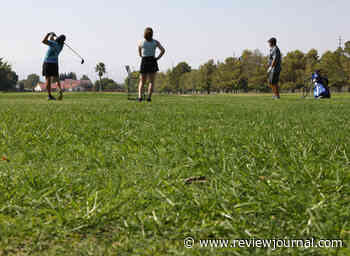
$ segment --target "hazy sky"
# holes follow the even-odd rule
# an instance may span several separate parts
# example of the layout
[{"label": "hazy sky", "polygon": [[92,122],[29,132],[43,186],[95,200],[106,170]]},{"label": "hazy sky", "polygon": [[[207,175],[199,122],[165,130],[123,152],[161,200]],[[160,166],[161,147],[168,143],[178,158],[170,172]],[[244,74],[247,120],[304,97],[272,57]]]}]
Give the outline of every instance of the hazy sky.
[{"label": "hazy sky", "polygon": [[37,0],[14,0],[1,2],[1,15],[2,19],[0,49],[0,57],[4,57],[10,63],[22,79],[30,73],[41,73],[42,61],[47,47],[40,42],[46,33],[52,31],[66,34],[68,42],[86,58],[86,65],[80,65],[79,61],[66,47],[60,58],[60,72],[74,71],[79,75],[86,74],[95,81],[94,65],[101,61],[105,63],[108,71],[108,76],[120,82],[125,76],[124,65],[128,64],[137,69],[139,65],[137,50],[137,43],[142,39],[144,27],[151,26],[155,31],[155,37],[165,46],[167,53],[159,63],[162,71],[181,61],[186,61],[194,68],[211,58],[217,61],[233,55],[239,55],[243,49],[260,49],[265,55],[268,51],[266,41],[272,36],[277,36],[282,52],[298,49],[305,51],[315,48],[322,52],[328,49],[334,50],[337,46],[337,39],[341,34],[344,40],[350,40],[349,26],[350,22],[350,0],[295,0],[291,1],[281,0],[159,0],[139,1],[133,0],[122,1],[116,0],[61,0],[57,1]]}]

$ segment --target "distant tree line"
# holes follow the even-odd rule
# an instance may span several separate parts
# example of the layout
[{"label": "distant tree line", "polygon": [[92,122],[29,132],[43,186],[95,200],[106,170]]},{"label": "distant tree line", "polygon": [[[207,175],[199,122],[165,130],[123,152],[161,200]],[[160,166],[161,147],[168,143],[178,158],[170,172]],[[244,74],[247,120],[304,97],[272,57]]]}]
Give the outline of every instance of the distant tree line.
[{"label": "distant tree line", "polygon": [[76,73],[72,72],[68,72],[70,73],[63,73],[59,75],[60,82],[61,81],[63,81],[67,79],[77,80],[77,76]]},{"label": "distant tree line", "polygon": [[[210,60],[203,64],[197,69],[193,69],[187,62],[181,62],[174,67],[164,72],[160,72],[157,78],[157,82],[156,91],[160,93],[179,93],[183,94],[196,93],[236,93],[253,91],[256,92],[265,92],[269,91],[267,83],[267,69],[268,57],[263,55],[259,50],[245,50],[241,57],[228,57],[224,61],[214,62],[214,60]],[[289,52],[283,57],[283,64],[280,84],[282,91],[294,92],[303,87],[310,79],[312,71],[320,70],[323,75],[328,77],[330,88],[335,91],[350,90],[350,41],[347,41],[344,48],[339,48],[335,51],[327,51],[321,57],[316,49],[312,49],[307,53],[297,50]],[[18,81],[18,77],[9,64],[0,57],[0,90],[5,91],[14,90],[16,86],[23,90],[32,90],[40,80],[39,76],[35,74],[31,74],[24,80]],[[126,78],[125,84],[120,84],[109,78],[103,77],[106,73],[106,67],[104,63],[100,62],[96,66],[95,70],[99,78],[94,84],[92,89],[96,91],[123,91],[128,81]],[[77,80],[77,75],[73,72],[60,74],[60,80],[71,79]],[[133,87],[137,88],[137,79],[133,81]],[[133,72],[133,77],[138,78],[138,72]],[[85,75],[80,79],[85,80],[91,80]]]},{"label": "distant tree line", "polygon": [[[214,92],[229,93],[247,92],[251,91],[258,92],[264,92],[269,91],[267,83],[267,69],[268,57],[263,55],[259,50],[251,51],[246,49],[240,57],[230,57],[221,62],[215,63],[212,59],[202,65],[197,69],[192,69],[186,62],[182,62],[165,72],[162,72],[158,74],[156,90],[160,93],[179,93],[183,94],[192,93],[210,93]],[[302,87],[310,81],[312,71],[320,70],[323,75],[328,77],[331,89],[338,91],[345,90],[350,91],[350,41],[345,44],[345,49],[340,48],[333,52],[328,50],[320,57],[317,50],[313,49],[306,53],[298,50],[287,53],[283,58],[283,69],[281,75],[280,85],[283,91],[294,92]],[[134,73],[135,77],[138,74]]]},{"label": "distant tree line", "polygon": [[3,58],[0,58],[0,91],[10,91],[14,89],[18,81],[18,77],[17,75],[12,69],[11,65],[9,65],[5,60],[4,62]]}]

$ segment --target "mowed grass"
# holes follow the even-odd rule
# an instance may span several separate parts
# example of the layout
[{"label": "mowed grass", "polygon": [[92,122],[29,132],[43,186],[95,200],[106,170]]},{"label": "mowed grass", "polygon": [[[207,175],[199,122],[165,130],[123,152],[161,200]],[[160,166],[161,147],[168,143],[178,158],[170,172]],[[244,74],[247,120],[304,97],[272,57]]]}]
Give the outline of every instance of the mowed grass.
[{"label": "mowed grass", "polygon": [[[222,255],[350,255],[350,96],[340,95],[329,101],[303,100],[298,96],[287,96],[279,101],[272,101],[269,96],[205,96],[199,97],[155,96],[153,104],[127,101],[125,95],[107,94],[68,94],[63,102],[47,102],[44,94],[0,94],[0,156],[10,161],[0,160],[0,255]],[[198,246],[199,239],[253,239],[342,239],[345,247],[336,249],[302,248],[269,249],[255,248],[203,249]],[[205,176],[208,182],[186,185],[183,180],[193,176]],[[193,249],[185,249],[183,240],[187,237],[193,237],[198,242]]]}]

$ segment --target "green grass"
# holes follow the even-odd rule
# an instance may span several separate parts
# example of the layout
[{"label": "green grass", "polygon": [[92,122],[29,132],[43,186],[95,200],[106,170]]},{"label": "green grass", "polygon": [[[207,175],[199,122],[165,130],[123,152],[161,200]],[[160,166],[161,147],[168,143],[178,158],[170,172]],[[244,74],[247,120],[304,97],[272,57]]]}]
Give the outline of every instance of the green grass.
[{"label": "green grass", "polygon": [[[269,96],[216,96],[190,97],[156,96],[152,104],[127,101],[126,96],[113,94],[68,94],[63,102],[47,102],[44,94],[0,94],[0,156],[6,156],[10,161],[0,161],[0,255],[228,255],[350,255],[350,96],[339,95],[330,101],[303,100],[298,96],[288,96],[279,101],[272,101]],[[183,239],[189,236],[199,239],[311,239],[342,239],[346,245],[341,249],[281,249],[277,250],[253,248],[237,249],[184,249]],[[208,183],[185,185],[184,179],[193,176],[206,176]]]}]

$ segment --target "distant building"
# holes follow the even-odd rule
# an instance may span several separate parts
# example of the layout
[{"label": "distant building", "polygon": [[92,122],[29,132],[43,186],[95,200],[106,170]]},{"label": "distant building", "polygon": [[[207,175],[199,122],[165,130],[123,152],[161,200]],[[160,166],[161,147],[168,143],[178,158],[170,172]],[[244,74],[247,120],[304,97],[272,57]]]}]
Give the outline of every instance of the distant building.
[{"label": "distant building", "polygon": [[[61,86],[64,91],[71,92],[87,91],[91,91],[92,87],[93,86],[91,81],[89,80],[77,80],[67,79],[63,81],[61,81]],[[41,82],[40,82],[35,86],[34,91],[37,92],[42,92],[46,91],[46,84]],[[52,84],[51,85],[52,91],[57,91],[58,89],[58,87],[57,82]]]}]

